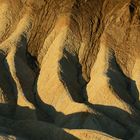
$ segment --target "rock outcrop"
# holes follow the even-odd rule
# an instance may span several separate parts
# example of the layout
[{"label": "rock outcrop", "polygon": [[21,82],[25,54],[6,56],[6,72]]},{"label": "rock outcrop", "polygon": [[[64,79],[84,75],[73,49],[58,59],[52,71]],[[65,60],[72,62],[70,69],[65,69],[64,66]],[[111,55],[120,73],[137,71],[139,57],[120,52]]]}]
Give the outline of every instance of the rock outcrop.
[{"label": "rock outcrop", "polygon": [[135,140],[139,140],[140,124],[140,47],[140,0],[37,0],[0,0],[0,139],[9,140],[19,139],[40,140],[99,140],[130,139]]}]

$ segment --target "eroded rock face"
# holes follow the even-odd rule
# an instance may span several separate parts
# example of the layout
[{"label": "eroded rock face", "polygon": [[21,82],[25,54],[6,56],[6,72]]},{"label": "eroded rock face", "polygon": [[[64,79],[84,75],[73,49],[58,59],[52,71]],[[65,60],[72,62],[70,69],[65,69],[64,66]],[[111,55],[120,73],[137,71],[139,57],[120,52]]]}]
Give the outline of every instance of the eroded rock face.
[{"label": "eroded rock face", "polygon": [[37,1],[33,0],[0,0],[0,131],[1,139],[22,139],[63,140],[76,140],[80,139],[87,140],[135,139],[139,139],[140,119],[140,56],[140,4],[139,0],[41,0]]}]

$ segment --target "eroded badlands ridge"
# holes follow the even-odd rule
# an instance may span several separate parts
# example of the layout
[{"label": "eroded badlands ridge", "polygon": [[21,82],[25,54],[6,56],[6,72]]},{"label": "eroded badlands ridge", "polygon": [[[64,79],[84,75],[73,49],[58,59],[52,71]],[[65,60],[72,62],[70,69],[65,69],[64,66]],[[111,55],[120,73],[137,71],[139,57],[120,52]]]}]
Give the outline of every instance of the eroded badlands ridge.
[{"label": "eroded badlands ridge", "polygon": [[0,139],[5,139],[60,140],[76,140],[80,139],[85,140],[100,140],[129,139],[136,140],[140,138],[140,45],[140,0],[0,0],[0,135]]}]

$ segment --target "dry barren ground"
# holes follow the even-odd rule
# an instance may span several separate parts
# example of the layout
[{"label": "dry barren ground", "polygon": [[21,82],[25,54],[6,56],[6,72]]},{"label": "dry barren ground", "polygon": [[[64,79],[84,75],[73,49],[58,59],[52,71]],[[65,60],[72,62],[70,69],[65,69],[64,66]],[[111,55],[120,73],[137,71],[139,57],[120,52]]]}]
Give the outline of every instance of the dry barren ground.
[{"label": "dry barren ground", "polygon": [[0,139],[3,140],[68,140],[115,140],[119,139],[130,140],[140,140],[140,0],[0,0]]}]

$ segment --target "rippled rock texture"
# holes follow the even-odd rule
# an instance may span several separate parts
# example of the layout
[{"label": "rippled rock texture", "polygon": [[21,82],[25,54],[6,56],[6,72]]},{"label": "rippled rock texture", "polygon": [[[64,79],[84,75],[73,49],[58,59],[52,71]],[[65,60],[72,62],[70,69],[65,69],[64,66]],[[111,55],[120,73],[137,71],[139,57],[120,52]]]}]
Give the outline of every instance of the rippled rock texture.
[{"label": "rippled rock texture", "polygon": [[21,140],[25,139],[34,140],[112,140],[123,139],[140,140],[140,0],[0,0],[0,139],[9,140]]}]

